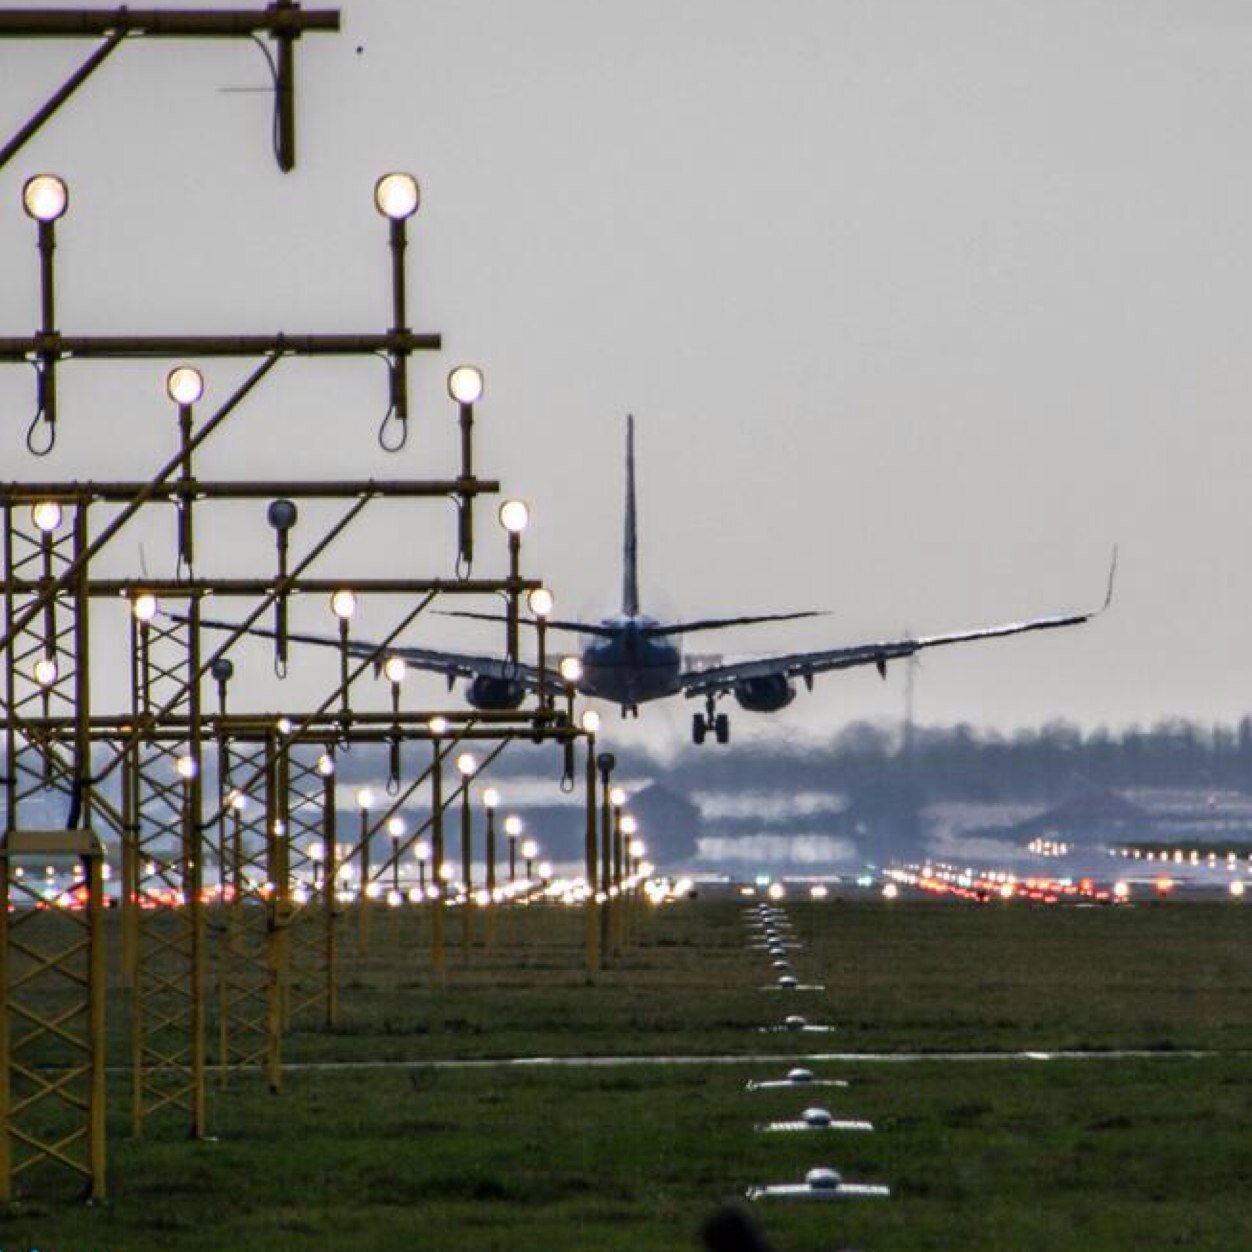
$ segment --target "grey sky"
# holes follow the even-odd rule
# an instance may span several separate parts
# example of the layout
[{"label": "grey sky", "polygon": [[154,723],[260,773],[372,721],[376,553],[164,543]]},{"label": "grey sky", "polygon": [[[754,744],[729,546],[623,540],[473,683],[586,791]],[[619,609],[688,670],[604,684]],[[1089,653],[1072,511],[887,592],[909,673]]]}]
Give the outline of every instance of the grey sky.
[{"label": "grey sky", "polygon": [[[1113,542],[1124,556],[1115,608],[1088,629],[929,655],[918,679],[919,717],[1016,725],[1058,716],[1117,723],[1169,714],[1241,716],[1252,572],[1245,558],[1252,371],[1245,345],[1252,288],[1252,12],[1234,0],[875,0],[778,3],[345,0],[345,33],[305,38],[299,50],[300,167],[280,177],[268,152],[268,98],[217,90],[266,82],[259,52],[245,44],[125,47],[0,178],[0,323],[19,334],[36,322],[34,234],[17,201],[22,178],[44,168],[68,177],[73,203],[59,234],[61,328],[86,331],[383,329],[389,313],[384,227],[369,202],[376,174],[410,168],[425,190],[409,253],[414,327],[444,331],[446,352],[418,363],[418,417],[408,451],[388,458],[373,443],[385,403],[382,366],[287,363],[205,459],[204,472],[436,476],[454,467],[455,421],[442,378],[461,359],[484,366],[480,466],[533,503],[526,566],[549,579],[563,611],[596,614],[618,606],[623,414],[638,416],[644,607],[685,614],[829,607],[834,617],[699,641],[727,652],[798,648],[975,625],[1098,604]],[[4,477],[139,474],[173,449],[173,422],[156,367],[65,369],[61,442],[54,457],[32,464],[21,447],[32,391],[29,369],[0,369]],[[829,677],[776,719],[739,715],[735,732],[809,730],[901,711],[903,670],[883,685],[872,672]],[[87,49],[79,43],[0,44],[0,120],[9,134]],[[451,512],[437,505],[361,541],[362,560],[447,571]],[[645,709],[644,730],[686,735],[687,704]],[[263,569],[269,540],[252,515],[220,526],[222,544],[256,535]],[[444,621],[420,637],[489,647],[495,632],[462,637]],[[244,367],[212,365],[211,394],[223,396]],[[145,540],[150,565],[168,569],[168,541]],[[492,539],[481,564],[499,570],[503,547]],[[330,625],[322,606],[307,606],[302,621]]]}]

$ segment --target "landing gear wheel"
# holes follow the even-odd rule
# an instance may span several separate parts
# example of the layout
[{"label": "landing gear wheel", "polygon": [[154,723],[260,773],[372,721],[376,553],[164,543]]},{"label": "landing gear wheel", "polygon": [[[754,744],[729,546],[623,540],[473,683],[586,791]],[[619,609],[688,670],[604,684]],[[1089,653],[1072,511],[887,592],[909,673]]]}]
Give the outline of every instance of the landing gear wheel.
[{"label": "landing gear wheel", "polygon": [[715,719],[713,725],[716,741],[719,744],[724,745],[728,743],[730,738],[730,730],[728,716],[725,714],[718,714]]},{"label": "landing gear wheel", "polygon": [[692,734],[693,742],[697,745],[701,745],[704,743],[708,728],[705,718],[702,714],[697,713],[693,716],[692,729]]}]

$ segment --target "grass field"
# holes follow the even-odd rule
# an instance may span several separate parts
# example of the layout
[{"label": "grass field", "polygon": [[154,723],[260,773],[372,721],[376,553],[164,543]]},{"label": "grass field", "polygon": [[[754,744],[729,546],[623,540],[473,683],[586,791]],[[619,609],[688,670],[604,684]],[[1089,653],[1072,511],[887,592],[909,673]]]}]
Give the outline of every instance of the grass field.
[{"label": "grass field", "polygon": [[[1251,1111],[1252,979],[1246,958],[1252,912],[1229,904],[1057,910],[925,904],[792,905],[788,910],[806,947],[792,956],[796,974],[827,989],[823,993],[772,992],[766,953],[750,949],[739,905],[692,902],[649,917],[622,962],[589,982],[582,971],[579,918],[540,908],[518,914],[496,950],[453,951],[447,987],[431,985],[424,924],[380,919],[368,959],[346,944],[340,1028],[294,1030],[285,1051],[292,1062],[509,1058],[523,1056],[778,1056],[777,1061],[708,1065],[290,1070],[283,1096],[270,1096],[256,1074],[237,1074],[212,1099],[213,1143],[188,1143],[171,1123],[138,1142],[126,1138],[126,1075],[115,1075],[109,1202],[93,1209],[31,1195],[0,1219],[0,1250],[128,1252],[132,1249],[666,1249],[695,1247],[698,1224],[722,1200],[756,1183],[798,1180],[812,1164],[835,1165],[850,1179],[890,1183],[891,1201],[823,1205],[761,1204],[757,1213],[780,1252],[839,1248],[1084,1249],[1252,1247],[1252,1219],[1244,1194],[1252,1169]],[[847,1091],[745,1093],[744,1081],[782,1072],[799,1052],[934,1052],[1125,1047],[1162,1053],[1148,1060],[821,1062],[814,1069],[853,1082]],[[876,1122],[874,1135],[759,1135],[755,1122],[796,1115],[811,1102]],[[833,1035],[760,1032],[790,1011],[838,1026]],[[119,988],[110,1006],[118,1060],[124,1060],[125,1000]]]}]

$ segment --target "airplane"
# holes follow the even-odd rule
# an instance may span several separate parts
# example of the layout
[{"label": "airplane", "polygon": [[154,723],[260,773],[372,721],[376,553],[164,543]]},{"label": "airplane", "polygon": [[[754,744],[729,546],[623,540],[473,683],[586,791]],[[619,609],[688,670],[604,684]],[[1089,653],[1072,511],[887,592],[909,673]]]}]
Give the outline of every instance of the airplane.
[{"label": "airplane", "polygon": [[[582,634],[581,672],[575,685],[578,693],[620,705],[623,716],[638,716],[640,705],[675,696],[704,700],[704,711],[693,714],[692,739],[702,745],[710,733],[719,745],[730,742],[729,715],[717,711],[717,702],[729,695],[747,712],[774,713],[788,706],[796,696],[796,679],[811,691],[816,674],[873,664],[884,679],[889,661],[912,657],[924,649],[1084,624],[1100,615],[1111,604],[1117,559],[1114,551],[1104,603],[1097,610],[1044,617],[959,632],[867,642],[823,650],[761,656],[712,666],[683,665],[682,636],[750,624],[784,621],[823,615],[812,611],[665,622],[641,612],[638,584],[638,549],[633,416],[627,422],[622,611],[597,622],[547,618],[546,628]],[[394,645],[380,658],[378,646],[354,641],[347,645],[351,655],[375,658],[379,666],[392,655],[415,668],[443,675],[449,681],[466,680],[465,698],[472,707],[485,710],[513,710],[541,685],[539,668],[509,658]],[[290,631],[289,641],[341,648],[340,639]],[[566,681],[558,670],[546,666],[542,679],[549,694],[563,689]],[[504,621],[501,615],[457,610],[445,615],[484,621]],[[203,621],[202,626],[236,630],[230,623]],[[272,636],[270,631],[255,628],[247,633]]]}]

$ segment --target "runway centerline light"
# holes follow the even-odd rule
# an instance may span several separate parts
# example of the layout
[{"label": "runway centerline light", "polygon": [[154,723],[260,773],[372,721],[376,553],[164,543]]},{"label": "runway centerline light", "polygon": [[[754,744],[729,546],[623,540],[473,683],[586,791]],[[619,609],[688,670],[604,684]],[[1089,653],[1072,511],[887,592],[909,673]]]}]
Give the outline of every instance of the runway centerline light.
[{"label": "runway centerline light", "polygon": [[420,188],[415,176],[405,172],[388,172],[377,179],[374,190],[374,201],[377,212],[394,221],[401,221],[411,217],[416,213],[420,204]]},{"label": "runway centerline light", "polygon": [[50,223],[63,216],[68,206],[68,189],[66,183],[59,176],[51,174],[38,174],[26,180],[22,190],[22,204],[27,215],[33,219],[45,223]]}]

